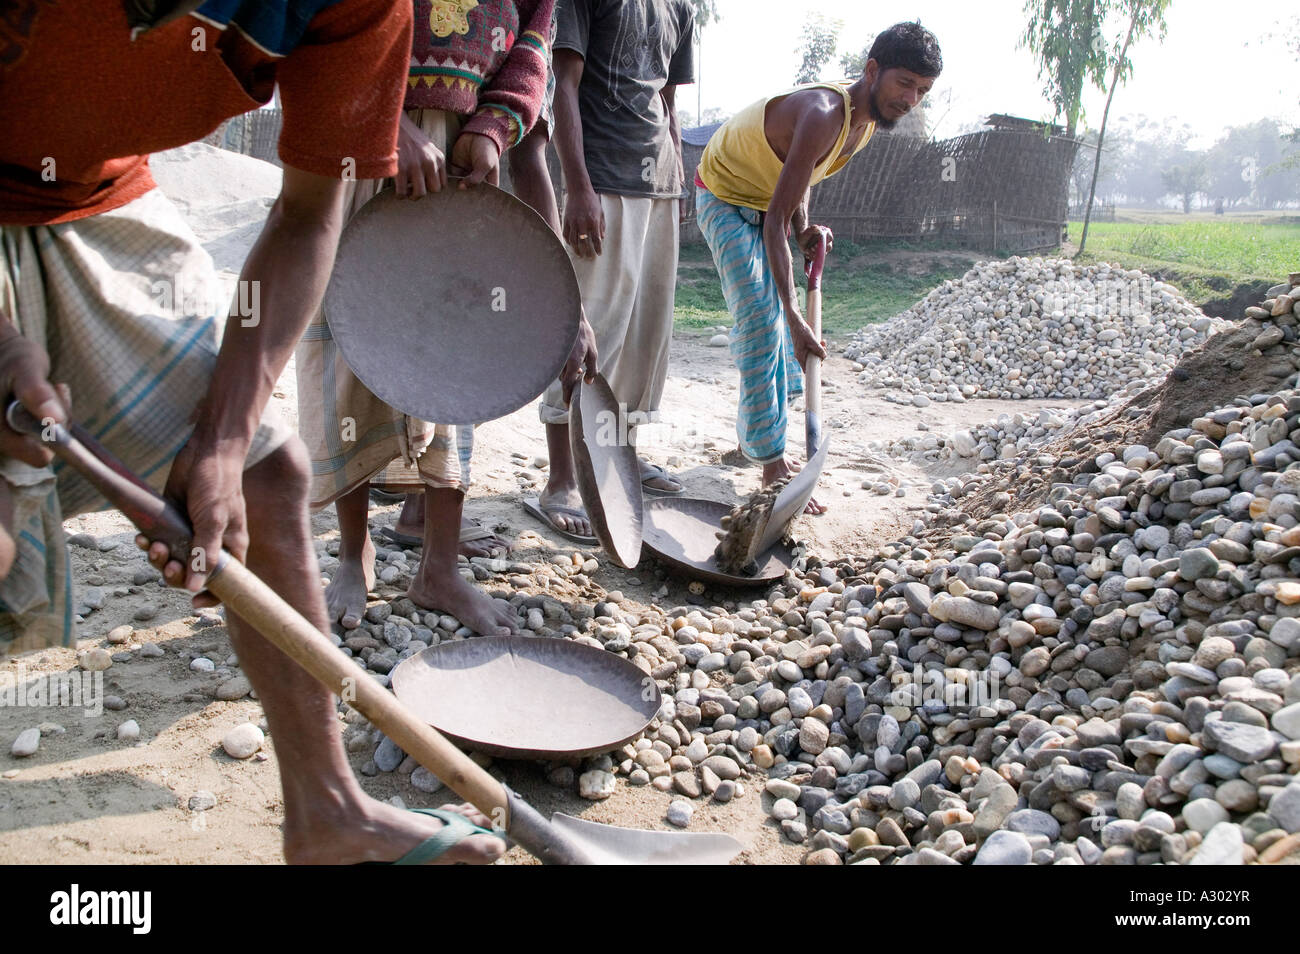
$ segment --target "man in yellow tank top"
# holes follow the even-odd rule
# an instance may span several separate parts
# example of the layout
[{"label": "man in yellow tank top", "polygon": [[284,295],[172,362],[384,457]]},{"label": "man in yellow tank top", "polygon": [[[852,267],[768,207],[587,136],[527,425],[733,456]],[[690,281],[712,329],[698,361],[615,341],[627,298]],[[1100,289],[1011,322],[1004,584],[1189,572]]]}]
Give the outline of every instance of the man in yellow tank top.
[{"label": "man in yellow tank top", "polygon": [[[876,129],[889,129],[922,99],[943,67],[936,37],[916,23],[899,23],[877,36],[861,76],[849,85],[812,84],[756,102],[723,125],[710,139],[697,172],[697,221],[711,249],[733,320],[731,351],[742,376],[737,425],[741,453],[762,466],[764,486],[791,474],[793,465],[785,456],[787,406],[802,389],[801,370],[810,354],[825,358],[826,351],[804,320],[798,302],[788,239],[792,228],[800,248],[810,258],[822,231],[808,222],[810,187],[839,171],[865,145]],[[822,513],[826,508],[813,500],[807,512]]]}]

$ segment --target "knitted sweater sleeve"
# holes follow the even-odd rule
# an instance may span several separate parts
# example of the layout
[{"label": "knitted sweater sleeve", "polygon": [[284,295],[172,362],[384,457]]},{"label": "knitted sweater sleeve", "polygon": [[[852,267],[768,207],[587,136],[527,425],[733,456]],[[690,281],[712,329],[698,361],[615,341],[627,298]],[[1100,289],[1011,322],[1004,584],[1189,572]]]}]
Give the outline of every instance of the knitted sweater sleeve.
[{"label": "knitted sweater sleeve", "polygon": [[503,64],[480,91],[477,110],[464,127],[464,131],[486,136],[494,140],[502,152],[521,140],[539,116],[545,94],[553,18],[556,0],[518,0],[520,31]]}]

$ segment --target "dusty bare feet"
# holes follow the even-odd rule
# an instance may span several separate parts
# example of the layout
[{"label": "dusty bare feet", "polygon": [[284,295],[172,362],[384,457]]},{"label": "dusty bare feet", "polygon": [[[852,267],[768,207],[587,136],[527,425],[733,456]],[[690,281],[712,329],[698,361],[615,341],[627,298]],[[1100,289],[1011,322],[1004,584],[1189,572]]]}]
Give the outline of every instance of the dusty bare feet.
[{"label": "dusty bare feet", "polygon": [[427,561],[423,561],[406,594],[417,606],[449,614],[480,635],[491,636],[510,635],[519,632],[518,619],[509,604],[492,598],[462,577],[454,567],[448,573],[429,570]]},{"label": "dusty bare feet", "polygon": [[[802,469],[802,463],[790,457],[786,457],[778,461],[763,465],[762,486],[767,486],[776,481],[791,477]],[[814,498],[810,499],[803,512],[807,514],[818,515],[827,512],[828,508]]]},{"label": "dusty bare feet", "polygon": [[[326,817],[316,816],[306,828],[290,831],[286,825],[284,840],[285,858],[291,864],[348,864],[395,861],[437,833],[444,823],[437,818],[404,810],[364,797],[359,804]],[[474,834],[462,840],[432,863],[437,864],[490,864],[505,852],[505,843],[494,835]],[[482,827],[490,827],[489,819],[468,804],[441,807],[463,815],[471,822]]]},{"label": "dusty bare feet", "polygon": [[365,612],[367,595],[375,586],[375,548],[367,531],[361,553],[357,558],[347,558],[340,552],[340,564],[324,593],[330,621],[338,621],[344,630],[351,630],[359,627]]},{"label": "dusty bare feet", "polygon": [[594,532],[576,485],[558,486],[554,488],[548,483],[538,500],[538,505],[553,526],[558,530],[579,536],[592,537]]}]

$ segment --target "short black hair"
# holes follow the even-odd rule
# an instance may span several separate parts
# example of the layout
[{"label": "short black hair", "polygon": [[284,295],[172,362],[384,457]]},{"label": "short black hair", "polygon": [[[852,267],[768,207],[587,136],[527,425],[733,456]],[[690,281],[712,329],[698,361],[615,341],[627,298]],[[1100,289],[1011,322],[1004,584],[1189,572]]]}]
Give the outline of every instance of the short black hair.
[{"label": "short black hair", "polygon": [[941,73],[943,66],[942,57],[936,37],[917,22],[901,22],[878,34],[867,57],[876,61],[881,71],[893,68],[900,67],[924,77],[933,78]]}]

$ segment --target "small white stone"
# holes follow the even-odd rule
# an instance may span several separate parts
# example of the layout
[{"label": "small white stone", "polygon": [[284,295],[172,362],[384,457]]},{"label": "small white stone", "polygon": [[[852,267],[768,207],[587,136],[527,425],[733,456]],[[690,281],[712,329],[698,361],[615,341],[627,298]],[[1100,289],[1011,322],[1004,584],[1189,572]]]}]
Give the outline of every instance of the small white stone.
[{"label": "small white stone", "polygon": [[264,742],[264,735],[261,729],[251,723],[246,723],[231,730],[226,734],[221,743],[224,750],[230,757],[238,759],[248,759],[260,750]]},{"label": "small white stone", "polygon": [[11,753],[15,758],[28,757],[35,754],[39,748],[41,733],[39,728],[29,728],[21,732],[12,744]]},{"label": "small white stone", "polygon": [[212,809],[217,805],[217,797],[212,792],[204,790],[200,790],[191,795],[187,803],[189,810],[197,812],[206,811]]},{"label": "small white stone", "polygon": [[96,647],[86,650],[78,656],[78,663],[81,668],[87,671],[105,671],[113,665],[112,655],[105,649]]},{"label": "small white stone", "polygon": [[136,720],[131,719],[119,724],[116,730],[116,735],[118,740],[132,742],[136,741],[140,735],[140,728]]},{"label": "small white stone", "polygon": [[602,770],[593,770],[583,773],[579,778],[579,793],[582,798],[590,800],[602,800],[611,796],[615,790],[616,780],[612,773]]},{"label": "small white stone", "polygon": [[678,799],[671,803],[666,814],[667,821],[676,827],[683,828],[689,826],[695,807],[688,801]]}]

